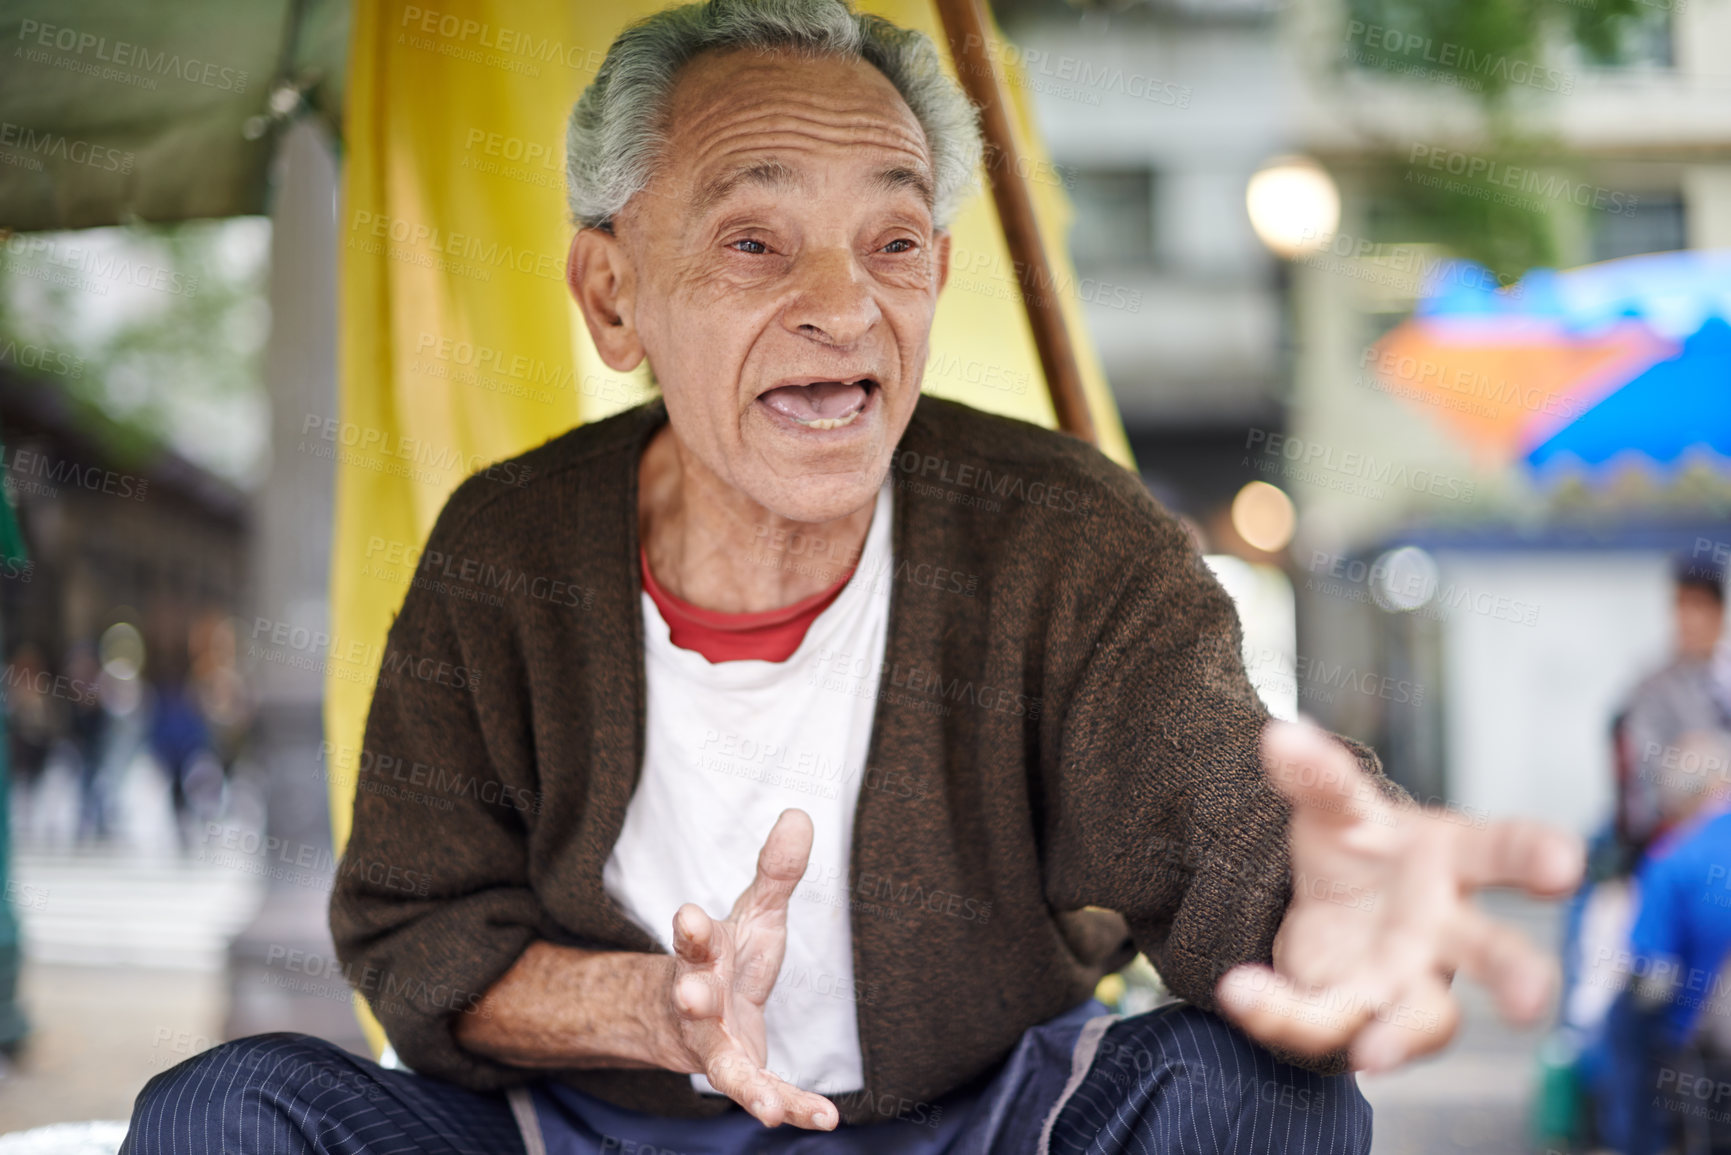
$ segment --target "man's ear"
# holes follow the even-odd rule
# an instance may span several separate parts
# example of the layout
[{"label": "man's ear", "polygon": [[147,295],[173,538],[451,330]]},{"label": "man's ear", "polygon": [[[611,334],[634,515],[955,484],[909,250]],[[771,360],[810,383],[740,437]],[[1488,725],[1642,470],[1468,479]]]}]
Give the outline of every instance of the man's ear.
[{"label": "man's ear", "polygon": [[936,248],[936,257],[938,264],[938,292],[941,293],[947,283],[950,270],[952,247],[952,234],[946,229],[935,234]]},{"label": "man's ear", "polygon": [[566,266],[566,282],[581,310],[592,339],[603,361],[615,371],[630,372],[646,355],[632,320],[635,301],[635,277],[623,246],[616,236],[600,228],[580,228],[572,239]]}]

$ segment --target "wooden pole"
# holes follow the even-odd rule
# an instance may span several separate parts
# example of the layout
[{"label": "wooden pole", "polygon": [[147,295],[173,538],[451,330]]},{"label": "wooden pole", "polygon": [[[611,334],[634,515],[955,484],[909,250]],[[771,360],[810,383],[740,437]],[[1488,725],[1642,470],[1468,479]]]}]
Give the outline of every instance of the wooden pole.
[{"label": "wooden pole", "polygon": [[969,97],[979,109],[986,148],[986,169],[1060,429],[1096,445],[1098,439],[1071,341],[1057,294],[1058,290],[1042,239],[1029,190],[1023,176],[1011,120],[1008,89],[991,51],[983,0],[937,0],[937,6],[960,78]]}]

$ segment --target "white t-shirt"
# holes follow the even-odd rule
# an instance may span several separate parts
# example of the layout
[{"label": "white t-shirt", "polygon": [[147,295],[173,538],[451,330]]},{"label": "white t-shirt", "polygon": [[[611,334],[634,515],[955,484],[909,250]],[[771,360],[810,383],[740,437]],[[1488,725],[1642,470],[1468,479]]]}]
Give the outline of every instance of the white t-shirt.
[{"label": "white t-shirt", "polygon": [[[641,775],[603,877],[606,890],[638,924],[670,951],[673,913],[688,900],[721,919],[754,877],[758,852],[780,812],[794,806],[811,815],[815,837],[807,871],[789,904],[787,950],[777,983],[765,1010],[769,1070],[798,1087],[835,1095],[863,1088],[848,900],[851,840],[858,794],[864,775],[889,616],[892,488],[881,489],[855,575],[812,625],[797,650],[785,661],[740,660],[717,663],[671,644],[668,625],[647,593],[642,596],[647,686],[646,741]],[[862,657],[868,677],[847,680],[845,693],[824,686],[824,664],[838,653]],[[690,1078],[700,1092],[714,1091],[700,1073]]]}]

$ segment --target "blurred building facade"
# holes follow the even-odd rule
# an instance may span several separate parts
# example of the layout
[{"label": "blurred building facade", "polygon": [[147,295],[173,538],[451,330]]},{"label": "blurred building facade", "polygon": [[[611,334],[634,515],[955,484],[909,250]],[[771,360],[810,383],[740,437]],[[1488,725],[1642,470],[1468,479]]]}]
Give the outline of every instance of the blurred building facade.
[{"label": "blurred building facade", "polygon": [[1089,332],[1097,345],[1145,479],[1171,507],[1206,524],[1245,482],[1237,465],[1247,428],[1283,428],[1287,347],[1281,269],[1257,239],[1244,212],[1244,185],[1265,159],[1294,147],[1291,95],[1300,82],[1282,42],[1279,7],[1259,0],[1214,4],[1145,4],[1110,13],[1032,2],[995,5],[1016,48],[1008,54],[1024,94],[1034,102],[1042,132],[1076,211],[1069,241],[1079,275],[1126,288],[1129,293],[1083,293]]},{"label": "blurred building facade", "polygon": [[217,477],[173,453],[153,449],[142,455],[117,452],[55,383],[20,370],[0,369],[0,476],[17,511],[30,553],[28,563],[0,576],[0,611],[9,650],[31,643],[54,664],[74,645],[93,642],[114,622],[117,609],[146,629],[150,652],[162,663],[185,665],[186,635],[202,612],[237,613],[242,607],[247,525],[246,497]]},{"label": "blurred building facade", "polygon": [[[1539,80],[1511,93],[1507,114],[1523,126],[1523,139],[1548,145],[1510,174],[1488,115],[1459,87],[1405,79],[1350,64],[1364,33],[1319,0],[1293,9],[1292,45],[1307,56],[1299,93],[1299,149],[1324,159],[1341,183],[1343,211],[1337,242],[1293,268],[1294,368],[1290,429],[1294,439],[1336,454],[1385,449],[1411,470],[1451,479],[1440,494],[1406,492],[1370,499],[1322,472],[1288,478],[1304,513],[1293,559],[1308,652],[1327,666],[1377,671],[1376,692],[1337,692],[1316,711],[1334,725],[1372,736],[1422,795],[1449,797],[1480,812],[1541,817],[1587,831],[1604,819],[1612,797],[1610,722],[1634,683],[1670,653],[1670,558],[1725,539],[1723,488],[1665,466],[1542,481],[1525,469],[1487,460],[1450,434],[1432,406],[1389,395],[1367,367],[1373,342],[1416,305],[1428,250],[1419,224],[1388,221],[1376,174],[1412,181],[1502,163],[1516,202],[1552,239],[1556,267],[1567,268],[1644,253],[1731,247],[1731,4],[1651,5],[1615,60],[1598,65],[1557,44],[1527,72]],[[1428,551],[1437,596],[1415,612],[1386,612],[1355,569],[1407,544]],[[1387,677],[1414,690],[1385,692]]]},{"label": "blurred building facade", "polygon": [[[1731,246],[1731,3],[1647,4],[1612,60],[1596,63],[1570,43],[1549,44],[1540,59],[1496,63],[1523,80],[1497,109],[1426,62],[1448,49],[1433,43],[1378,60],[1364,50],[1379,31],[1335,0],[1209,5],[1169,0],[1107,12],[1031,0],[997,6],[1077,215],[1071,244],[1079,272],[1135,287],[1138,309],[1091,303],[1087,315],[1149,487],[1203,527],[1209,548],[1282,567],[1296,598],[1297,646],[1287,654],[1246,646],[1249,665],[1276,664],[1302,712],[1378,746],[1396,777],[1422,797],[1593,827],[1610,805],[1609,719],[1630,687],[1669,652],[1669,557],[1724,540],[1722,481],[1660,472],[1547,483],[1475,452],[1423,405],[1389,394],[1369,366],[1375,341],[1411,313],[1442,250],[1431,222],[1388,187],[1511,162],[1510,139],[1518,136],[1516,162],[1552,179],[1514,178],[1532,231],[1549,239],[1548,263],[1563,268],[1643,253]],[[1321,250],[1283,263],[1259,243],[1245,211],[1246,184],[1260,166],[1285,153],[1318,158],[1341,193],[1339,228]],[[1297,537],[1278,557],[1261,553],[1236,536],[1226,506],[1252,480],[1274,483],[1298,503]],[[1402,546],[1422,548],[1433,586],[1457,606],[1383,607],[1369,578],[1376,562]],[[1336,471],[1295,466],[1292,450],[1330,460],[1377,453],[1416,473],[1449,479],[1442,493],[1373,490]],[[1477,206],[1448,203],[1459,191],[1432,211],[1467,217]]]}]

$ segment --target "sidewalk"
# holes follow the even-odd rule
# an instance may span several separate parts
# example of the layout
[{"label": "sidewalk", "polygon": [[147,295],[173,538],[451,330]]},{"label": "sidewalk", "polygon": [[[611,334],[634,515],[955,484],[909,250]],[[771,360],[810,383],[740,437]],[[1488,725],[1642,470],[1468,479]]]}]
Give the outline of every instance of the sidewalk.
[{"label": "sidewalk", "polygon": [[54,1122],[127,1117],[135,1094],[153,1074],[220,1040],[227,999],[224,950],[231,935],[252,917],[262,893],[258,880],[237,871],[165,854],[104,850],[68,852],[18,850],[10,867],[25,953],[19,999],[31,1024],[31,1034],[0,1084],[0,1133]]},{"label": "sidewalk", "polygon": [[218,1038],[223,1015],[224,977],[220,971],[52,964],[26,959],[21,978],[20,999],[31,1021],[33,1033],[0,1084],[0,1134],[60,1121],[128,1118],[133,1098],[150,1077]]}]

